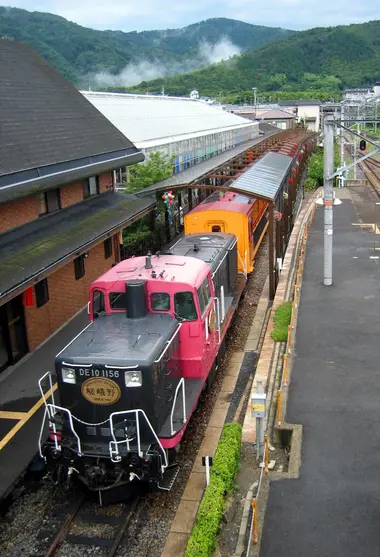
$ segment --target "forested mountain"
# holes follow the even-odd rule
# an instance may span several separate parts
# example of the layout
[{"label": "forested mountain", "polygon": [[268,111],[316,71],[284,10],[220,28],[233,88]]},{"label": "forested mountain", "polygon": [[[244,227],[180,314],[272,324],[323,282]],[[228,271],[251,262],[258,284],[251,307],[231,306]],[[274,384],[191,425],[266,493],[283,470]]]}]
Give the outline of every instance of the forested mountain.
[{"label": "forested mountain", "polygon": [[297,33],[253,51],[195,72],[166,79],[142,83],[136,89],[143,91],[158,91],[163,84],[168,94],[186,94],[195,88],[203,95],[217,95],[221,93],[236,93],[243,90],[249,91],[255,85],[261,92],[282,91],[313,90],[320,89],[336,91],[345,86],[372,86],[376,80],[380,80],[380,21],[328,28],[317,28]]},{"label": "forested mountain", "polygon": [[[0,7],[0,36],[26,42],[33,46],[67,78],[79,86],[88,83],[88,76],[101,73],[111,84],[130,85],[139,81],[145,77],[173,74],[202,67],[221,59],[226,55],[248,51],[295,33],[284,29],[256,26],[234,20],[221,18],[211,19],[183,28],[160,31],[129,32],[115,31],[100,31],[86,28],[55,15],[12,8]],[[113,81],[112,76],[123,72],[121,77]]]}]

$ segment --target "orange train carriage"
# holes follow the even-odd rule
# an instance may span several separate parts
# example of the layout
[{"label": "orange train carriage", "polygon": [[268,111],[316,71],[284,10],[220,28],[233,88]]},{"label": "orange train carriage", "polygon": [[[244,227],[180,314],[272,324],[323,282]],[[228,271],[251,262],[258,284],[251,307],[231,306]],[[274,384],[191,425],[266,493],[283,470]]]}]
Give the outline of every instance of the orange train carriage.
[{"label": "orange train carriage", "polygon": [[184,227],[185,235],[206,232],[213,232],[232,233],[238,237],[238,272],[248,274],[254,270],[254,260],[268,225],[266,214],[268,207],[268,202],[261,199],[254,199],[237,193],[227,192],[229,193],[215,192],[185,216]]}]

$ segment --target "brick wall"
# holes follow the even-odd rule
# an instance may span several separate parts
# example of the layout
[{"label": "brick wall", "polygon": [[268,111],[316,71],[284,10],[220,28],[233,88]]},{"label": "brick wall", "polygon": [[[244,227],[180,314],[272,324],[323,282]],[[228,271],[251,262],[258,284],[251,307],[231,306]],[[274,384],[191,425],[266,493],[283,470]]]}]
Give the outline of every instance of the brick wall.
[{"label": "brick wall", "polygon": [[85,276],[78,280],[75,279],[74,262],[72,261],[65,266],[48,277],[49,301],[40,308],[36,307],[35,298],[33,307],[25,307],[25,313],[28,341],[30,351],[34,349],[78,312],[88,301],[88,293],[90,284],[103,273],[110,268],[115,259],[115,254],[106,260],[104,254],[104,243],[102,242],[88,252],[89,256],[85,260]]},{"label": "brick wall", "polygon": [[[0,233],[22,225],[39,218],[40,210],[38,195],[34,194],[22,199],[0,204]],[[81,181],[67,185],[60,188],[61,205],[62,209],[79,202],[83,200],[83,183]],[[108,172],[99,176],[99,192],[103,193],[112,189],[112,173]]]},{"label": "brick wall", "polygon": [[106,173],[99,176],[99,192],[102,193],[109,190],[113,188],[113,182],[112,173]]},{"label": "brick wall", "polygon": [[83,182],[77,182],[60,188],[60,192],[61,208],[63,209],[71,205],[79,202],[83,200]]},{"label": "brick wall", "polygon": [[0,233],[34,220],[39,217],[39,207],[38,200],[36,195],[31,195],[22,199],[0,204]]}]

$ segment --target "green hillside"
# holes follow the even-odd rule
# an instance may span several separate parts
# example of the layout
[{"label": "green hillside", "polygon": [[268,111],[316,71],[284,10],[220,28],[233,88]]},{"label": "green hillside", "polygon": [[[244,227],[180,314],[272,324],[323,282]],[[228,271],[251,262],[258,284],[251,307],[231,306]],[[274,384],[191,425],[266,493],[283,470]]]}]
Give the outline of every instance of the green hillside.
[{"label": "green hillside", "polygon": [[101,72],[118,75],[128,64],[150,63],[163,68],[163,72],[173,74],[206,66],[209,59],[209,50],[204,43],[213,46],[225,39],[244,52],[260,47],[270,42],[290,35],[295,32],[281,29],[251,25],[243,22],[223,18],[211,19],[180,29],[160,31],[132,32],[92,30],[81,26],[55,15],[12,8],[0,7],[0,37],[10,38],[28,43],[34,47],[67,78],[79,86],[86,83],[89,75]]},{"label": "green hillside", "polygon": [[231,94],[250,90],[255,86],[262,92],[281,91],[285,94],[300,90],[305,91],[309,90],[315,95],[315,90],[336,91],[345,86],[372,86],[380,77],[380,20],[368,23],[328,28],[317,28],[297,33],[282,40],[277,41],[251,52],[191,73],[170,78],[141,83],[135,90],[157,92],[163,84],[168,94],[186,94],[195,88],[203,95]]}]

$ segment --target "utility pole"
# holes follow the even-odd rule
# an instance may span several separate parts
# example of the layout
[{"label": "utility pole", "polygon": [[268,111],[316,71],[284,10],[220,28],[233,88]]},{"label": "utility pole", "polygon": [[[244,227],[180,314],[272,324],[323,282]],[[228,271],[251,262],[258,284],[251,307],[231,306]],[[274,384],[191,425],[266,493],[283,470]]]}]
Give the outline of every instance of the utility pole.
[{"label": "utility pole", "polygon": [[325,115],[324,124],[324,285],[332,285],[332,259],[333,237],[333,179],[329,178],[334,172],[333,164],[334,158],[334,115],[330,113]]},{"label": "utility pole", "polygon": [[[344,132],[343,127],[341,127],[340,132],[340,166],[343,167],[345,163],[344,156]],[[341,104],[341,125],[344,125],[344,100]],[[344,175],[342,172],[340,179],[340,187],[344,187]]]},{"label": "utility pole", "polygon": [[255,120],[256,118],[256,99],[257,87],[253,87],[252,89],[254,93],[254,108]]}]

